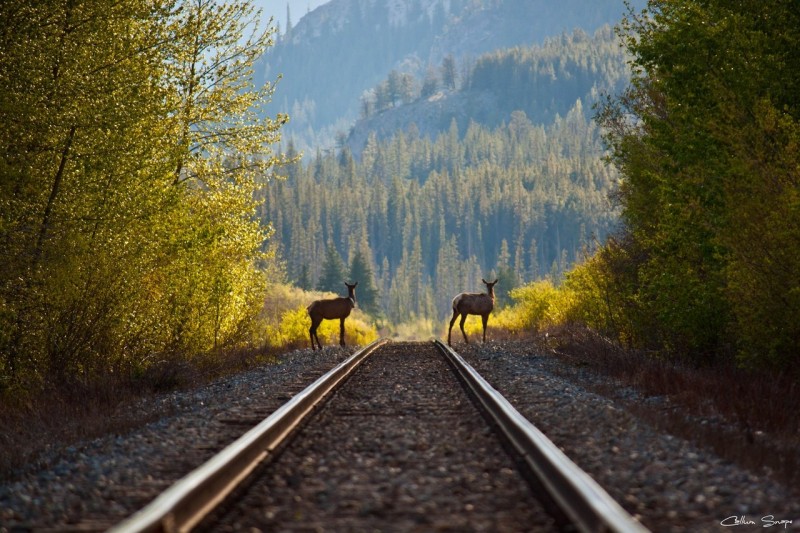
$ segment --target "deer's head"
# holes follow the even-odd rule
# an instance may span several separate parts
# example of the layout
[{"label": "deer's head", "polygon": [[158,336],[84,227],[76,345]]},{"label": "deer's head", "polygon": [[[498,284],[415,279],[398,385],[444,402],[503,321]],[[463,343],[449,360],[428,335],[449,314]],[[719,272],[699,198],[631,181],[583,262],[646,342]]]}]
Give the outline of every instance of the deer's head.
[{"label": "deer's head", "polygon": [[355,290],[356,286],[357,288],[358,282],[353,283],[355,284],[350,284],[346,282],[345,283],[346,287],[347,285],[348,291],[348,298],[350,298],[353,302],[354,305],[356,301]]},{"label": "deer's head", "polygon": [[494,297],[494,293],[493,288],[497,283],[500,279],[496,279],[492,282],[487,282],[483,277],[481,281],[487,286],[487,288],[488,294],[493,297]]}]

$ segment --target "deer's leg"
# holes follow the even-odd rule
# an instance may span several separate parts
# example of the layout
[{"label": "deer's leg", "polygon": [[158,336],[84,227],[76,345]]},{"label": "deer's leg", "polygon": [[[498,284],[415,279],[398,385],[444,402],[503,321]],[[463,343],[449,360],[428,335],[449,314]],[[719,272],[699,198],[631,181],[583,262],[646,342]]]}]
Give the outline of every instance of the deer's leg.
[{"label": "deer's leg", "polygon": [[312,323],[309,331],[311,343],[312,350],[316,350],[315,343],[315,339],[316,337],[316,342],[321,351],[322,347],[317,334],[317,329],[321,321],[312,319]]},{"label": "deer's leg", "polygon": [[457,318],[459,313],[455,308],[453,311],[453,315],[450,322],[449,326],[448,335],[448,345],[451,346],[451,331],[454,324]]},{"label": "deer's leg", "polygon": [[345,342],[344,338],[345,330],[344,326],[345,320],[343,317],[341,320],[340,318],[340,346],[345,346]]},{"label": "deer's leg", "polygon": [[461,316],[460,324],[460,328],[465,341],[468,345],[468,340],[467,336],[465,332],[464,325],[467,318],[467,313],[463,313]]},{"label": "deer's leg", "polygon": [[486,335],[487,325],[489,316],[487,313],[486,315],[482,315],[483,335],[483,342],[485,345],[486,339]]}]

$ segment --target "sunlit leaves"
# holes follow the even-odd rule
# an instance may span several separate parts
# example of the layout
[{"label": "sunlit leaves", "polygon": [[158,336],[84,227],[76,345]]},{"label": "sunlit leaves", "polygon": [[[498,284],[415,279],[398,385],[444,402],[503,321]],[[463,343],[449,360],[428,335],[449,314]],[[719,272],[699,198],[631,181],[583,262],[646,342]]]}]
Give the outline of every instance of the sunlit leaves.
[{"label": "sunlit leaves", "polygon": [[792,296],[798,287],[797,192],[797,47],[800,42],[797,6],[791,2],[700,2],[689,0],[653,0],[644,14],[631,13],[621,26],[621,34],[633,57],[635,76],[627,93],[606,106],[600,116],[616,163],[624,175],[620,197],[629,233],[625,241],[630,262],[624,271],[635,270],[635,284],[626,283],[632,323],[648,324],[637,329],[641,343],[698,359],[739,356],[745,361],[784,365],[796,356],[798,307]]},{"label": "sunlit leaves", "polygon": [[251,84],[252,63],[270,44],[270,32],[242,40],[242,31],[253,11],[248,3],[195,0],[153,2],[141,0],[31,3],[11,0],[0,7],[0,110],[4,127],[0,133],[0,200],[3,206],[0,230],[5,260],[0,267],[0,317],[4,334],[0,339],[0,387],[56,379],[72,379],[85,373],[145,365],[158,353],[194,353],[249,339],[248,325],[259,311],[265,279],[257,267],[267,257],[261,252],[267,233],[254,219],[254,193],[278,159],[270,150],[286,117],[256,119],[271,95],[271,85],[256,91]]}]

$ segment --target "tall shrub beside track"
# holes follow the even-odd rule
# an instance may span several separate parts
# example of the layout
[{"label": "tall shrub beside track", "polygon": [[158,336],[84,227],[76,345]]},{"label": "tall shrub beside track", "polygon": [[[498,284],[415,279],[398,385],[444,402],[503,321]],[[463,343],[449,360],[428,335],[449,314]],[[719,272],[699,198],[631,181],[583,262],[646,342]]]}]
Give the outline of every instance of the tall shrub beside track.
[{"label": "tall shrub beside track", "polygon": [[613,161],[622,173],[619,194],[625,229],[598,259],[619,296],[614,313],[617,328],[640,346],[688,358],[698,363],[737,357],[742,364],[788,368],[795,365],[800,348],[800,156],[800,110],[797,99],[800,88],[800,59],[795,52],[800,44],[800,15],[793,1],[700,2],[693,0],[651,0],[644,14],[631,13],[620,27],[620,34],[632,56],[633,80],[624,95],[608,101],[599,113]]}]

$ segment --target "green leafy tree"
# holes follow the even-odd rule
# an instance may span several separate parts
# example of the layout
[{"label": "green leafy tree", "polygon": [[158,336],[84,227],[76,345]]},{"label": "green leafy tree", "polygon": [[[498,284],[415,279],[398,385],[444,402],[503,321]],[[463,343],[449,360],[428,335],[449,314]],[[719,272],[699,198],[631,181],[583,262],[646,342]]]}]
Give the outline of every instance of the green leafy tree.
[{"label": "green leafy tree", "polygon": [[255,207],[254,193],[262,184],[261,179],[280,159],[267,148],[279,140],[279,128],[287,117],[259,118],[274,89],[270,83],[256,90],[252,83],[253,64],[272,43],[272,31],[242,42],[243,29],[253,17],[253,7],[245,1],[192,0],[186,2],[171,20],[169,27],[169,56],[167,61],[175,139],[173,186],[181,190],[185,209],[172,221],[183,250],[167,268],[172,274],[184,268],[193,274],[170,286],[167,298],[174,302],[168,324],[181,335],[171,334],[176,349],[193,351],[203,349],[211,339],[216,346],[221,335],[228,342],[236,342],[245,322],[256,312],[260,298],[256,288],[263,285],[253,266],[261,259],[261,245],[268,234],[254,219]]},{"label": "green leafy tree", "polygon": [[41,380],[62,382],[99,371],[119,354],[129,315],[141,298],[136,282],[146,270],[147,256],[159,248],[153,241],[153,217],[176,199],[171,191],[165,190],[163,154],[168,149],[165,101],[159,52],[163,27],[158,18],[170,15],[167,10],[141,2],[61,4],[33,4],[11,0],[0,5],[0,37],[4,51],[0,69],[0,112],[4,126],[0,135],[0,202],[3,206],[0,227],[3,255],[0,267],[0,355],[0,387],[36,388]]},{"label": "green leafy tree", "polygon": [[0,4],[0,39],[4,50],[0,70],[0,112],[4,126],[0,132],[0,202],[3,206],[0,239],[4,243],[0,274],[0,388],[34,389],[46,382],[85,381],[97,374],[146,366],[154,353],[194,353],[245,340],[249,324],[258,310],[264,280],[259,267],[268,259],[260,251],[267,232],[256,223],[253,194],[262,176],[279,161],[267,147],[277,140],[282,118],[253,121],[252,111],[267,101],[271,88],[252,91],[248,80],[252,63],[270,45],[270,32],[242,42],[242,29],[253,12],[247,3],[106,1],[34,4],[13,0]]},{"label": "green leafy tree", "polygon": [[795,96],[798,86],[796,47],[800,42],[797,11],[791,2],[765,3],[746,1],[732,4],[685,1],[651,1],[645,14],[630,13],[619,30],[633,58],[634,78],[625,95],[606,104],[600,115],[615,162],[625,176],[619,192],[627,232],[618,240],[626,249],[623,255],[631,264],[612,271],[633,274],[634,283],[624,282],[632,308],[631,322],[640,334],[640,343],[704,361],[738,354],[744,361],[784,365],[797,358],[799,302],[793,295],[798,294],[798,221],[795,198],[798,192],[797,163],[798,114]]}]

